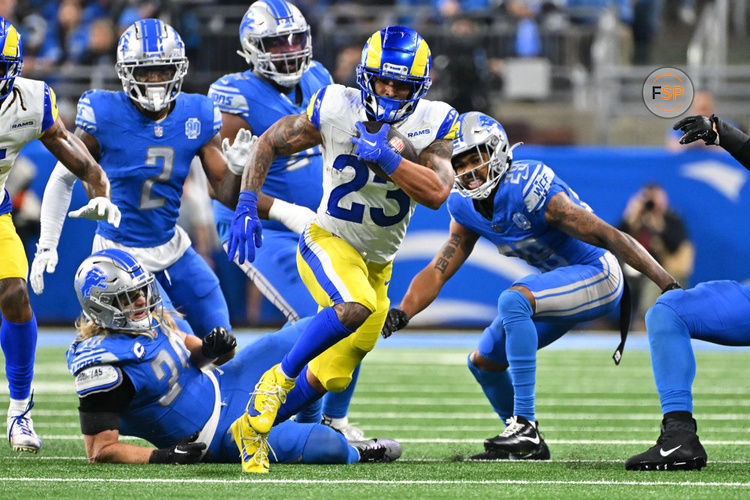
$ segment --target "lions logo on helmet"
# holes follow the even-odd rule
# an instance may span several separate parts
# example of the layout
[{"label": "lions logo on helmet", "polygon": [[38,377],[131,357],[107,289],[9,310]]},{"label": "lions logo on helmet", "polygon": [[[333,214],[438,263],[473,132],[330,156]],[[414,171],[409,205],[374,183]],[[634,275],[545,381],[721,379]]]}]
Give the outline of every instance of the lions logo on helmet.
[{"label": "lions logo on helmet", "polygon": [[[512,150],[522,143],[516,144],[510,147],[506,132],[498,121],[480,112],[469,112],[459,116],[459,130],[457,138],[454,140],[452,158],[454,160],[460,156],[476,152],[480,161],[476,166],[456,176],[454,187],[462,196],[477,199],[486,199],[493,190],[497,186],[512,162]],[[480,170],[487,166],[486,178]]]},{"label": "lions logo on helmet", "polygon": [[[179,93],[188,68],[188,60],[185,54],[185,46],[179,34],[169,25],[157,19],[144,19],[133,24],[122,35],[118,43],[116,69],[126,94],[148,111],[158,112],[174,101]],[[160,67],[169,70],[172,74],[166,81],[142,81],[136,77],[146,68],[157,69]]]},{"label": "lions logo on helmet", "polygon": [[23,66],[22,47],[21,39],[20,35],[14,26],[4,18],[0,17],[0,100],[8,96],[11,92],[13,88],[15,78],[21,74]]},{"label": "lions logo on helmet", "polygon": [[261,0],[254,3],[249,7],[242,20],[240,27],[240,38],[242,49],[236,52],[253,66],[253,71],[283,87],[295,87],[310,65],[312,56],[312,46],[309,26],[299,9],[284,0]]},{"label": "lions logo on helmet", "polygon": [[[400,26],[389,26],[373,34],[365,44],[360,63],[357,67],[357,83],[361,90],[362,101],[368,115],[377,121],[386,122],[398,122],[413,113],[419,99],[425,96],[431,84],[430,70],[431,66],[431,52],[425,40],[413,29]],[[379,77],[408,83],[411,87],[410,95],[404,100],[376,95],[374,87],[375,77]]]},{"label": "lions logo on helmet", "polygon": [[117,249],[105,249],[91,255],[82,262],[75,275],[74,286],[85,317],[102,328],[118,331],[138,333],[149,335],[153,333],[156,319],[162,315],[162,302],[154,275],[142,268],[139,262],[127,252]]}]

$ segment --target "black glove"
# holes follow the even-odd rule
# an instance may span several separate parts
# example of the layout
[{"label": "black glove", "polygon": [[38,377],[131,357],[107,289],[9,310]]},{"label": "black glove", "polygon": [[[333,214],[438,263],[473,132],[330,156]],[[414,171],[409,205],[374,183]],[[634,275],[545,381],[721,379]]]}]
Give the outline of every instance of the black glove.
[{"label": "black glove", "polygon": [[196,443],[195,441],[199,435],[199,431],[192,435],[181,439],[173,446],[169,448],[157,449],[153,451],[149,459],[149,463],[160,464],[191,464],[199,462],[206,447],[206,443]]},{"label": "black glove", "polygon": [[388,338],[396,331],[402,329],[408,325],[409,319],[405,312],[396,308],[391,308],[388,314],[381,333],[383,338]]},{"label": "black glove", "polygon": [[201,352],[206,359],[213,359],[224,355],[234,350],[237,344],[236,339],[229,331],[224,328],[219,326],[214,328],[203,340]]},{"label": "black glove", "polygon": [[688,144],[700,139],[704,140],[707,145],[713,145],[718,144],[718,136],[714,128],[714,124],[719,120],[714,114],[710,118],[699,115],[695,115],[682,119],[673,125],[674,130],[681,130],[683,134],[679,141],[680,144]]}]

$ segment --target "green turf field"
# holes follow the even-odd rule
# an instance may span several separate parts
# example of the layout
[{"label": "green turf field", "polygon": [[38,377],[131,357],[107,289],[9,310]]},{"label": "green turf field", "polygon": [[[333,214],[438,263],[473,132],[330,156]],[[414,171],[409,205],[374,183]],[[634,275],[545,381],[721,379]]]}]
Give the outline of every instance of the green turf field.
[{"label": "green turf field", "polygon": [[39,456],[14,454],[7,446],[0,446],[0,499],[37,497],[114,498],[350,498],[537,498],[558,497],[623,498],[750,497],[750,381],[750,352],[697,352],[698,374],[695,385],[696,415],[699,422],[699,434],[709,455],[709,466],[700,472],[625,472],[623,460],[653,444],[658,434],[660,415],[647,352],[627,352],[621,367],[614,366],[607,351],[541,351],[537,384],[537,407],[540,427],[553,455],[550,462],[461,462],[462,458],[480,451],[482,440],[499,432],[499,422],[465,366],[465,351],[389,349],[381,346],[365,360],[350,416],[370,435],[396,438],[404,444],[404,457],[392,464],[337,466],[272,465],[271,473],[260,477],[242,474],[239,465],[159,466],[90,465],[85,460],[71,378],[65,367],[62,348],[39,348],[35,380],[37,405],[33,412],[36,429],[44,437],[44,447]]}]

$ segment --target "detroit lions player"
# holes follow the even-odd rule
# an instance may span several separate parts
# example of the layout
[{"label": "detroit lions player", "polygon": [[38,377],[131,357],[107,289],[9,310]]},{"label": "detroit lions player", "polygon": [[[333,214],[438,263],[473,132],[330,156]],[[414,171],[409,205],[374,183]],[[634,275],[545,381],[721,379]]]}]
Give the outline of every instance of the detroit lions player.
[{"label": "detroit lions player", "polygon": [[[238,179],[227,170],[218,133],[221,127],[221,113],[206,96],[179,92],[188,67],[182,39],[172,27],[157,19],[145,19],[137,22],[128,28],[119,40],[116,66],[124,92],[93,90],[85,92],[79,100],[76,132],[94,156],[99,157],[113,184],[113,198],[124,214],[119,229],[103,221],[98,223],[93,249],[120,248],[128,250],[151,271],[198,336],[204,336],[216,326],[230,327],[227,307],[216,276],[207,264],[192,248],[187,233],[176,224],[183,187],[193,157],[199,156],[215,195],[231,204]],[[46,189],[42,206],[42,223],[39,247],[32,267],[31,280],[37,294],[43,290],[43,274],[56,260],[56,248],[75,179],[56,166]]]},{"label": "detroit lions player", "polygon": [[46,83],[20,77],[23,65],[22,43],[20,35],[12,24],[0,16],[0,190],[3,194],[0,198],[0,311],[3,315],[0,330],[0,342],[4,355],[10,395],[7,423],[7,434],[10,445],[14,450],[37,452],[41,447],[41,440],[35,432],[30,412],[33,405],[31,390],[37,333],[36,319],[30,306],[26,281],[28,270],[28,264],[22,243],[15,230],[11,217],[11,200],[5,186],[19,151],[29,142],[37,137],[72,175],[80,178],[90,186],[91,201],[74,215],[95,219],[103,217],[116,226],[119,220],[119,211],[109,200],[110,185],[106,175],[78,138],[69,132],[58,116],[55,94]]},{"label": "detroit lions player", "polygon": [[539,433],[535,415],[536,350],[556,340],[578,323],[609,314],[618,306],[623,290],[623,276],[615,256],[647,275],[664,290],[678,286],[673,278],[633,239],[601,220],[551,168],[535,160],[512,161],[512,151],[503,128],[497,121],[479,112],[470,112],[460,116],[459,136],[454,143],[452,163],[456,174],[456,192],[451,194],[447,204],[451,215],[450,237],[430,264],[415,276],[399,308],[390,311],[382,334],[386,336],[407,325],[409,319],[429,305],[437,296],[441,288],[469,256],[479,236],[487,238],[505,255],[522,258],[541,272],[520,279],[499,295],[497,317],[483,333],[479,346],[468,358],[468,367],[482,388],[494,409],[508,426],[501,434],[485,441],[485,452],[474,457],[484,459],[549,459],[549,450]]},{"label": "detroit lions player", "polygon": [[[243,189],[230,230],[228,252],[231,259],[239,250],[239,261],[254,260],[255,248],[261,244],[261,227],[256,211],[256,201],[273,159],[321,145],[324,160],[323,197],[314,220],[301,235],[297,256],[298,269],[307,287],[321,308],[290,352],[260,380],[243,423],[244,434],[264,436],[275,423],[281,422],[326,391],[340,392],[349,385],[353,371],[367,353],[374,348],[389,308],[387,293],[394,256],[398,250],[417,202],[436,210],[447,198],[454,180],[449,160],[457,126],[457,113],[448,104],[423,100],[430,86],[431,51],[422,37],[410,28],[390,26],[374,33],[366,42],[358,70],[358,90],[333,84],[320,89],[311,100],[306,113],[284,117],[268,128],[258,140],[243,177]],[[419,163],[404,159],[389,146],[387,136],[391,125],[410,138],[419,156]],[[368,133],[361,122],[371,119],[383,123],[378,133]],[[365,161],[376,163],[391,180],[376,176]],[[247,447],[247,455],[253,456],[256,445]]]},{"label": "detroit lions player", "polygon": [[[695,338],[723,345],[750,346],[750,286],[733,281],[709,281],[688,290],[676,290],[663,294],[645,316],[649,340],[653,372],[660,399],[663,415],[660,435],[655,446],[627,460],[625,466],[629,470],[679,470],[699,469],[707,464],[707,455],[697,436],[697,425],[692,415],[692,385],[696,372],[696,365],[690,339]],[[673,128],[684,132],[679,143],[686,144],[701,139],[708,145],[719,145],[733,155],[745,168],[750,169],[750,138],[746,134],[715,115],[708,117],[696,115],[679,120]]]},{"label": "detroit lions player", "polygon": [[[200,370],[219,357],[233,351],[237,341],[225,328],[217,327],[201,340],[178,330],[170,313],[164,311],[153,275],[128,253],[118,249],[104,249],[85,259],[77,271],[74,285],[84,313],[78,324],[79,334],[67,353],[68,365],[80,399],[79,414],[87,456],[93,462],[132,463],[193,463],[201,460],[217,462],[239,462],[242,438],[233,422],[245,412],[250,386],[291,347],[308,319],[280,331],[266,336],[240,352],[220,369]],[[390,440],[368,440],[348,444],[343,436],[325,425],[288,422],[269,434],[275,462],[344,463],[396,460],[401,452],[400,444]],[[157,449],[119,442],[119,433],[141,437],[153,443]],[[244,462],[245,471],[268,472],[267,468],[256,462]]]},{"label": "detroit lions player", "polygon": [[[249,70],[224,76],[211,85],[209,94],[222,112],[221,134],[225,141],[234,141],[232,152],[244,142],[242,129],[259,136],[280,118],[304,112],[314,94],[321,88],[333,83],[329,73],[320,63],[313,61],[309,25],[297,8],[284,0],[261,0],[253,3],[244,15],[239,31],[242,50],[237,52],[252,66]],[[274,158],[262,190],[276,198],[269,213],[272,220],[263,221],[263,248],[252,262],[237,263],[265,296],[293,323],[302,317],[315,315],[318,307],[299,276],[296,265],[296,251],[299,235],[312,218],[322,196],[322,179],[323,161],[319,145],[301,152]],[[354,371],[353,382],[344,392],[326,395],[323,411],[323,422],[341,431],[350,439],[362,439],[362,431],[349,423],[346,417],[359,368]],[[226,249],[234,211],[214,199],[214,215],[220,239]],[[296,233],[280,223],[279,214],[299,220]],[[297,415],[298,421],[320,421],[320,410]],[[236,174],[241,175],[246,158],[241,158]]]}]

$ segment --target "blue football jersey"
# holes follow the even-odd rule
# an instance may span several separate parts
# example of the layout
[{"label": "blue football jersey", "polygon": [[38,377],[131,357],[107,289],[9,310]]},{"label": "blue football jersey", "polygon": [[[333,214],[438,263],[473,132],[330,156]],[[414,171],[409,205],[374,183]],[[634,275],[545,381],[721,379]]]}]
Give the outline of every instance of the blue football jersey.
[{"label": "blue football jersey", "polygon": [[[261,79],[250,70],[224,76],[211,85],[208,95],[212,98],[222,112],[238,115],[247,121],[252,129],[253,134],[259,136],[282,117],[305,112],[312,96],[321,88],[332,83],[330,75],[320,63],[314,61],[303,75],[298,85],[302,93],[302,101],[298,106],[295,102],[296,88],[287,94],[282,94],[270,83]],[[262,189],[265,193],[288,202],[306,206],[313,210],[317,210],[322,194],[322,176],[323,162],[320,146],[316,146],[305,151],[289,156],[278,156],[272,163]],[[263,226],[269,228],[287,230],[280,222],[263,220]],[[215,210],[219,217],[232,219],[233,210]]]},{"label": "blue football jersey", "polygon": [[201,429],[213,412],[215,391],[210,378],[189,362],[189,354],[181,338],[176,335],[168,335],[159,330],[154,340],[144,335],[112,334],[94,337],[71,345],[66,354],[69,370],[75,377],[76,392],[82,397],[101,391],[111,390],[122,382],[122,372],[126,373],[135,388],[135,396],[119,415],[120,433],[139,437],[147,440],[158,447],[170,446],[180,439]]},{"label": "blue football jersey", "polygon": [[197,153],[221,128],[221,113],[207,96],[182,93],[178,95],[172,112],[157,123],[139,112],[124,92],[92,90],[84,93],[78,103],[76,125],[96,138],[101,148],[100,163],[111,182],[111,200],[120,208],[122,219],[118,229],[102,220],[97,223],[97,233],[103,237],[132,247],[152,247],[167,243],[174,234],[185,180],[189,173],[190,163]]},{"label": "blue football jersey", "polygon": [[448,200],[448,210],[455,221],[491,241],[503,255],[520,258],[541,271],[547,271],[567,265],[596,262],[606,251],[572,237],[545,222],[546,207],[550,199],[559,192],[565,192],[574,203],[591,210],[565,182],[557,176],[551,168],[536,160],[514,161],[499,186],[494,198],[494,212],[491,221],[485,218],[475,208],[472,199],[463,197],[457,192],[452,193]]}]

